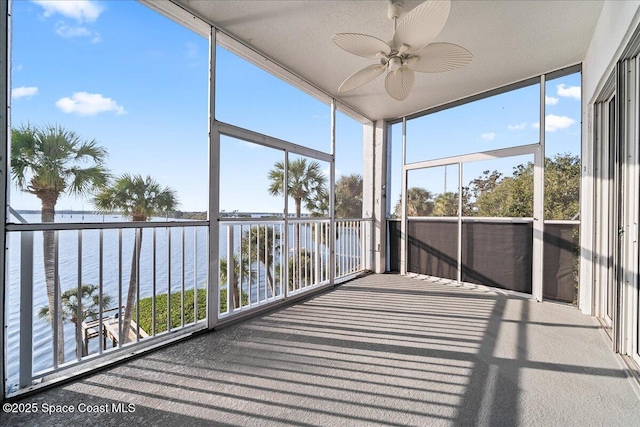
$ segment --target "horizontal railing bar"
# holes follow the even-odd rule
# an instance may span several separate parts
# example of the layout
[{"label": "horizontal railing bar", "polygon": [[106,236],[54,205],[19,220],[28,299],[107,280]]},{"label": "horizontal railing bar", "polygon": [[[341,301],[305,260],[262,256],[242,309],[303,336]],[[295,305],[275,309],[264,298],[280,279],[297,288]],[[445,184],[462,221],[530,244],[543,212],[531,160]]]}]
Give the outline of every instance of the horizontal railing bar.
[{"label": "horizontal railing bar", "polygon": [[[462,217],[462,222],[487,222],[510,223],[528,223],[533,222],[533,218],[521,218],[499,217]],[[436,222],[440,221],[445,222],[453,222],[459,219],[456,217],[407,217],[408,221],[421,221],[430,222],[428,221]]]},{"label": "horizontal railing bar", "polygon": [[219,218],[218,222],[227,224],[231,225],[250,222],[264,224],[279,224],[283,222],[285,218],[275,217],[265,218]]},{"label": "horizontal railing bar", "polygon": [[494,222],[517,223],[528,223],[533,222],[533,218],[529,217],[520,218],[510,217],[462,217],[462,222]]},{"label": "horizontal railing bar", "polygon": [[60,231],[69,230],[92,229],[114,229],[137,228],[169,228],[192,227],[201,227],[209,225],[209,221],[179,221],[151,222],[131,221],[129,222],[90,223],[38,223],[20,224],[10,223],[6,225],[6,230],[10,232],[21,231],[33,231],[56,230]]},{"label": "horizontal railing bar", "polygon": [[562,225],[580,225],[581,222],[578,220],[544,220],[544,224],[555,225],[553,224]]},{"label": "horizontal railing bar", "polygon": [[[275,217],[255,218],[230,218],[221,218],[218,220],[220,223],[231,224],[247,223],[248,222],[266,224],[283,223],[284,218]],[[299,222],[322,223],[328,223],[331,218],[303,217],[300,218],[291,217],[287,218],[289,222]],[[337,222],[354,221],[370,222],[374,220],[370,218],[342,218],[334,220]]]},{"label": "horizontal railing bar", "polygon": [[292,217],[287,219],[290,222],[297,222],[318,223],[328,223],[330,219],[331,218],[325,217],[327,218],[311,217],[304,217],[298,218]]},{"label": "horizontal railing bar", "polygon": [[409,221],[457,221],[459,217],[407,217],[408,222]]}]

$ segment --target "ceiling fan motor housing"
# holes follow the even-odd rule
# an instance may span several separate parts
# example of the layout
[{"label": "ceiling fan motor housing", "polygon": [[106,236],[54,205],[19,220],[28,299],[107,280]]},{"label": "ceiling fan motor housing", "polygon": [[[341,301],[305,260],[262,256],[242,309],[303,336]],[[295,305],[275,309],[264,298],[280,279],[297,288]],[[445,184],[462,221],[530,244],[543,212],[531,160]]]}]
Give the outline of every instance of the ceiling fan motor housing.
[{"label": "ceiling fan motor housing", "polygon": [[403,2],[400,0],[391,0],[391,2],[388,8],[388,19],[392,20],[397,19],[402,15],[403,11]]}]

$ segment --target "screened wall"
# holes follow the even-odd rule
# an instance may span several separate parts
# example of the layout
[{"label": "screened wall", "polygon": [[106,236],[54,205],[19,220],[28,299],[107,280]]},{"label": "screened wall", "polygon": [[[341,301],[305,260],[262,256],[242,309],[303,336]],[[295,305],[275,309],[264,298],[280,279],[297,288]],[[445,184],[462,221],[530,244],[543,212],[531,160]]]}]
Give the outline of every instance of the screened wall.
[{"label": "screened wall", "polygon": [[391,192],[388,203],[388,269],[495,287],[534,295],[538,298],[576,304],[578,283],[580,155],[580,71],[575,67],[549,74],[499,90],[390,123],[389,164],[388,186]]}]

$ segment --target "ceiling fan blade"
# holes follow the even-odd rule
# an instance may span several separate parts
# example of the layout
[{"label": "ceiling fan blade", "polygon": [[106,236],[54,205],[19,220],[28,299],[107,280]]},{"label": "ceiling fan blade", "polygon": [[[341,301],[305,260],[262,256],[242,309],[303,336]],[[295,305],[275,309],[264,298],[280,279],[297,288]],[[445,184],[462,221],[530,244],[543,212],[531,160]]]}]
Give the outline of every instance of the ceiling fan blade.
[{"label": "ceiling fan blade", "polygon": [[454,44],[446,43],[432,43],[416,53],[416,56],[407,60],[406,65],[411,69],[415,71],[429,73],[436,73],[450,71],[462,67],[471,63],[473,59],[473,55],[463,47]]},{"label": "ceiling fan blade", "polygon": [[353,33],[340,33],[332,36],[332,39],[335,44],[344,50],[355,55],[368,58],[376,58],[380,57],[379,53],[382,52],[387,56],[391,50],[387,43],[375,37],[363,34]]},{"label": "ceiling fan blade", "polygon": [[393,98],[399,101],[405,100],[410,93],[414,83],[415,76],[413,71],[405,66],[402,66],[401,68],[395,71],[390,71],[387,75],[385,81],[385,86],[388,94]]},{"label": "ceiling fan blade", "polygon": [[374,64],[363,69],[353,74],[344,81],[338,89],[339,93],[346,92],[361,86],[373,80],[385,71],[387,65]]},{"label": "ceiling fan blade", "polygon": [[403,43],[409,46],[406,53],[414,53],[420,50],[430,43],[440,33],[446,22],[450,11],[450,0],[428,0],[415,8],[410,12],[399,22],[393,38],[393,44],[398,49]]}]

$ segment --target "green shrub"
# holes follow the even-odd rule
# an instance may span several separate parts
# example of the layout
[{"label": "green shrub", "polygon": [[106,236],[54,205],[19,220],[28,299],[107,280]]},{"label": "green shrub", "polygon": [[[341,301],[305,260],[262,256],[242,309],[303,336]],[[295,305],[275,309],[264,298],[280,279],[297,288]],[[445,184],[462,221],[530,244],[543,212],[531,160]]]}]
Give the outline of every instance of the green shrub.
[{"label": "green shrub", "polygon": [[[167,331],[167,294],[161,294],[156,296],[155,302],[156,306],[156,315],[155,334]],[[148,297],[140,300],[140,327],[150,335],[153,334],[152,315],[152,297]],[[171,293],[171,327],[176,328],[182,326],[181,315],[182,301],[181,292]],[[184,305],[184,322],[187,324],[194,322],[194,289],[185,291]],[[196,301],[198,320],[203,320],[206,316],[207,294],[204,289],[198,289]],[[220,312],[224,314],[227,310],[227,289],[220,290]],[[242,295],[243,306],[248,304],[248,295],[243,292]]]}]

